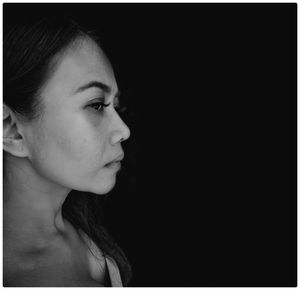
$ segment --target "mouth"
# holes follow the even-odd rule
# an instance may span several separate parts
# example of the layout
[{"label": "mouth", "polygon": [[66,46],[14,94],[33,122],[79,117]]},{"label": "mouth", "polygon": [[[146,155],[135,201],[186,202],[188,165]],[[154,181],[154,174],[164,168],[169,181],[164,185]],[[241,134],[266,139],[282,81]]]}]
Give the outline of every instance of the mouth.
[{"label": "mouth", "polygon": [[120,155],[105,165],[105,167],[111,168],[113,167],[117,167],[115,166],[119,167],[120,166],[120,162],[124,159],[124,154],[122,154]]}]

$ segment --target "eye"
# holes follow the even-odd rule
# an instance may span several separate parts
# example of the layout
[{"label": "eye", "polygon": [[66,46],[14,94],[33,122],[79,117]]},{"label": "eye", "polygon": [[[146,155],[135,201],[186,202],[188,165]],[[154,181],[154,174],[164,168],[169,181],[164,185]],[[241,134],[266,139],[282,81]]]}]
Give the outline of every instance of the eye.
[{"label": "eye", "polygon": [[110,103],[106,104],[103,102],[95,102],[97,103],[93,103],[88,106],[89,107],[91,107],[98,112],[103,112],[105,107],[107,107],[111,104]]}]

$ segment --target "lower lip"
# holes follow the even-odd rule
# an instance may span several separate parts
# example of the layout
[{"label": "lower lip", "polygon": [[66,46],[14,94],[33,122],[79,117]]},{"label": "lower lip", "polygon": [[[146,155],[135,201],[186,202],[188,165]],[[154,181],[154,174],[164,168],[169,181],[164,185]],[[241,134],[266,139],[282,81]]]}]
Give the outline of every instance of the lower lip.
[{"label": "lower lip", "polygon": [[121,166],[121,162],[119,161],[115,162],[108,163],[107,165],[105,165],[106,168],[113,169],[120,169]]}]

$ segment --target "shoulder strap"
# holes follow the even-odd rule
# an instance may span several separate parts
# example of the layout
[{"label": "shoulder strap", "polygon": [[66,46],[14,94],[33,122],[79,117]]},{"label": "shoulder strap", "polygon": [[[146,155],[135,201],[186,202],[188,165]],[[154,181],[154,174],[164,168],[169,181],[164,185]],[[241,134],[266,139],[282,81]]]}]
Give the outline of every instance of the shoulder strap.
[{"label": "shoulder strap", "polygon": [[[94,277],[97,277],[97,268],[99,269],[100,264],[95,267],[97,263],[100,260],[104,257],[108,272],[111,283],[111,287],[123,287],[120,273],[117,265],[113,258],[109,256],[105,255],[104,256],[102,252],[94,242],[94,241],[87,236],[84,232],[80,231],[80,233],[83,237],[87,244],[89,248],[91,253],[94,257],[95,258],[91,259],[92,263],[90,265],[94,264],[93,265],[94,267],[92,267],[93,271]],[[89,256],[92,257],[91,255]],[[97,258],[99,259],[94,259]]]},{"label": "shoulder strap", "polygon": [[114,287],[123,287],[121,278],[120,273],[118,267],[116,263],[111,257],[107,256],[105,256],[107,267],[109,275],[111,282],[111,286]]}]

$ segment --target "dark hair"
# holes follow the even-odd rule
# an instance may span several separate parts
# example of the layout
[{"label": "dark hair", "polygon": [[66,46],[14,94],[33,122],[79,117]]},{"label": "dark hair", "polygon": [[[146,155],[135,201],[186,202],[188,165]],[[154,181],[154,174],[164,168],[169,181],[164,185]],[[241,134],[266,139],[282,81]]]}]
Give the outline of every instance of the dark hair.
[{"label": "dark hair", "polygon": [[[4,47],[3,51],[4,73],[4,93],[3,101],[8,107],[27,121],[31,121],[42,117],[43,107],[39,95],[39,91],[49,75],[55,66],[53,62],[58,55],[75,42],[79,37],[88,37],[94,40],[99,44],[93,33],[83,28],[73,20],[66,16],[58,16],[54,17],[48,17],[32,20],[20,21],[10,24],[4,23]],[[76,229],[80,229],[88,235],[104,253],[109,255],[114,258],[119,267],[123,283],[126,287],[131,277],[131,267],[124,253],[114,241],[110,234],[105,229],[102,224],[102,210],[98,210],[101,205],[101,197],[92,193],[72,190],[67,197],[63,205],[62,210],[63,217],[73,224]]]}]

